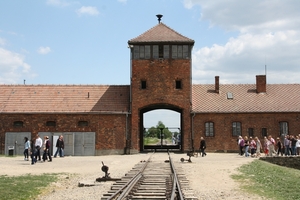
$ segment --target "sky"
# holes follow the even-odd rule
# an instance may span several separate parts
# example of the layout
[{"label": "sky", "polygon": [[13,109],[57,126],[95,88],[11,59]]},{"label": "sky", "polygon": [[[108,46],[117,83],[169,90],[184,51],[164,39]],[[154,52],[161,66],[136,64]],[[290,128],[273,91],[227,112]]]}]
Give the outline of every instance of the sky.
[{"label": "sky", "polygon": [[256,75],[267,74],[267,84],[294,83],[299,83],[300,71],[300,0],[294,0],[216,0],[212,1],[202,0],[81,0],[46,0],[32,1],[16,0],[12,1],[0,1],[0,84],[90,84],[113,85],[130,85],[130,56],[127,42],[158,24],[156,14],[163,14],[162,22],[179,33],[195,41],[192,53],[192,78],[193,84],[214,84],[214,76],[220,76],[220,84],[254,84]]}]

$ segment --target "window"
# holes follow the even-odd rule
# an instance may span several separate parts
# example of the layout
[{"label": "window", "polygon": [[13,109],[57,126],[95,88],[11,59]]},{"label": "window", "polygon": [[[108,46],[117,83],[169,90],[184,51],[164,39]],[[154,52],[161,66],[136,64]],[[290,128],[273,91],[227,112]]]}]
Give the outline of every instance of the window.
[{"label": "window", "polygon": [[163,45],[159,45],[159,58],[163,58],[163,56],[164,50]]},{"label": "window", "polygon": [[176,89],[182,89],[182,87],[181,80],[176,80],[176,84],[175,82],[176,86]]},{"label": "window", "polygon": [[150,59],[151,57],[151,50],[150,45],[145,45],[145,59]]},{"label": "window", "polygon": [[205,125],[205,135],[206,137],[210,137],[214,136],[214,123],[212,122],[206,122]]},{"label": "window", "polygon": [[279,122],[280,128],[280,136],[284,136],[288,134],[288,123],[286,122]]},{"label": "window", "polygon": [[250,137],[254,137],[254,132],[253,128],[248,128],[248,136]]},{"label": "window", "polygon": [[23,127],[23,121],[14,121],[13,126],[16,127]]},{"label": "window", "polygon": [[177,56],[180,60],[181,59],[183,58],[182,52],[183,53],[182,45],[178,45],[177,48],[177,54],[178,52]]},{"label": "window", "polygon": [[262,137],[267,137],[267,128],[262,128]]},{"label": "window", "polygon": [[159,57],[159,50],[158,45],[153,45],[153,59],[158,59]]},{"label": "window", "polygon": [[189,59],[190,55],[189,49],[189,45],[176,45],[162,44],[158,44],[156,45],[134,45],[133,48],[133,59],[162,59],[160,58],[168,59],[172,56],[172,59]]},{"label": "window", "polygon": [[146,85],[147,87],[146,82],[145,80],[141,80],[141,89],[146,89]]},{"label": "window", "polygon": [[47,121],[46,124],[46,126],[50,126],[55,127],[56,126],[56,122],[54,121]]},{"label": "window", "polygon": [[139,45],[134,45],[134,51],[133,49],[134,53],[133,51],[134,55],[134,59],[139,59]]},{"label": "window", "polygon": [[189,54],[188,45],[183,45],[183,59],[188,59],[190,57]]},{"label": "window", "polygon": [[177,59],[177,45],[172,45],[172,59]]},{"label": "window", "polygon": [[233,122],[232,125],[232,136],[241,136],[242,135],[241,130],[241,123],[239,122]]},{"label": "window", "polygon": [[163,58],[168,59],[170,55],[169,54],[169,45],[164,45],[163,48],[164,52],[163,55],[164,53]]},{"label": "window", "polygon": [[140,54],[139,57],[140,59],[144,59],[145,57],[145,46],[140,46],[139,53]]},{"label": "window", "polygon": [[79,121],[78,124],[78,126],[82,127],[87,126],[88,126],[88,122],[86,121]]}]

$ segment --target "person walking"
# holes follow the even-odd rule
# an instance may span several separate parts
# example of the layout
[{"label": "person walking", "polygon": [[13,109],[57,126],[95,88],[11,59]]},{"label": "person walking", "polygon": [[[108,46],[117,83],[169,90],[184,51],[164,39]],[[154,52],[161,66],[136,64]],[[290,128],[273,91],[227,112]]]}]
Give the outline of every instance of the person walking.
[{"label": "person walking", "polygon": [[255,137],[254,139],[256,143],[256,157],[260,157],[261,153],[262,146],[260,140],[257,138],[259,137]]},{"label": "person walking", "polygon": [[37,160],[36,157],[37,151],[34,144],[34,140],[31,141],[30,149],[31,163],[31,165],[34,165],[35,164]]},{"label": "person walking", "polygon": [[65,156],[63,154],[64,144],[63,135],[59,135],[61,136],[57,139],[56,145],[57,149],[54,155],[54,158],[58,156],[57,155],[58,153],[60,157],[61,157]]},{"label": "person walking", "polygon": [[290,153],[289,148],[290,144],[289,135],[286,135],[284,139],[284,144],[285,152],[285,156],[290,156]]},{"label": "person walking", "polygon": [[248,153],[249,147],[249,141],[247,136],[245,136],[244,139],[245,153],[245,157],[249,157],[249,151]]},{"label": "person walking", "polygon": [[294,136],[294,135],[289,136],[291,137],[290,142],[291,140],[291,145],[292,155],[291,153],[292,156],[296,156],[296,148],[297,150],[296,146],[297,140]]},{"label": "person walking", "polygon": [[240,155],[243,156],[244,152],[243,151],[244,146],[245,142],[244,144],[244,140],[241,135],[240,137],[239,135],[239,139],[238,142]]},{"label": "person walking", "polygon": [[277,144],[276,142],[277,149],[277,153],[278,157],[280,153],[282,157],[283,155],[282,146],[283,148],[283,146],[281,141],[279,137],[277,137]]},{"label": "person walking", "polygon": [[203,157],[207,155],[205,151],[206,147],[206,142],[203,137],[199,138],[201,139],[200,144],[200,149],[202,156]]},{"label": "person walking", "polygon": [[268,155],[272,157],[275,152],[276,155],[275,146],[276,142],[275,141],[270,134],[268,137],[268,139],[270,142],[269,143],[269,147],[268,145],[269,149],[268,147],[269,151],[269,154]]},{"label": "person walking", "polygon": [[38,133],[35,141],[35,147],[36,151],[35,158],[37,161],[37,157],[40,162],[41,160],[40,149],[42,148],[43,144],[43,142],[39,135]]},{"label": "person walking", "polygon": [[297,141],[296,146],[296,153],[298,157],[300,154],[300,137],[298,136],[296,136]]},{"label": "person walking", "polygon": [[24,153],[23,151],[24,156],[24,160],[27,161],[29,160],[29,156],[30,144],[30,139],[29,141],[27,137],[24,137]]},{"label": "person walking", "polygon": [[45,136],[44,149],[43,161],[45,162],[47,159],[47,155],[49,159],[49,160],[47,161],[52,162],[52,158],[51,156],[50,149],[51,143],[48,136]]},{"label": "person walking", "polygon": [[251,155],[251,157],[255,157],[257,145],[256,147],[256,142],[251,136],[250,138],[250,142],[249,146]]}]

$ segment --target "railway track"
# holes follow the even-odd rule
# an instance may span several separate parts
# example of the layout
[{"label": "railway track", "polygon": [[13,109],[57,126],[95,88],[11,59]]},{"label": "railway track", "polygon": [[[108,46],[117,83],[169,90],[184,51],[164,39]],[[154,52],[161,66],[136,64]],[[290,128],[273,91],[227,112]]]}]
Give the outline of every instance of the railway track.
[{"label": "railway track", "polygon": [[149,199],[158,200],[174,200],[184,200],[182,199],[190,200],[195,200],[197,199],[193,194],[189,187],[188,182],[180,166],[179,167],[180,163],[178,162],[174,164],[170,154],[164,153],[154,153],[149,155],[147,160],[144,160],[134,166],[120,181],[116,181],[112,186],[110,191],[103,195],[102,200],[129,199],[136,200],[151,200]]}]

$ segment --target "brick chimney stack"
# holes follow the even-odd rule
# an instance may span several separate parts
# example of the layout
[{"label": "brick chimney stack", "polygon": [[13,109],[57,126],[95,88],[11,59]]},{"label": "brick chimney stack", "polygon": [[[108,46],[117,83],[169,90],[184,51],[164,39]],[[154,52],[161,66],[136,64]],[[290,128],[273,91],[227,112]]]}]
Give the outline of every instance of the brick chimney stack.
[{"label": "brick chimney stack", "polygon": [[218,93],[219,93],[219,76],[215,76],[215,92]]},{"label": "brick chimney stack", "polygon": [[256,92],[259,93],[266,93],[266,75],[256,75]]}]

